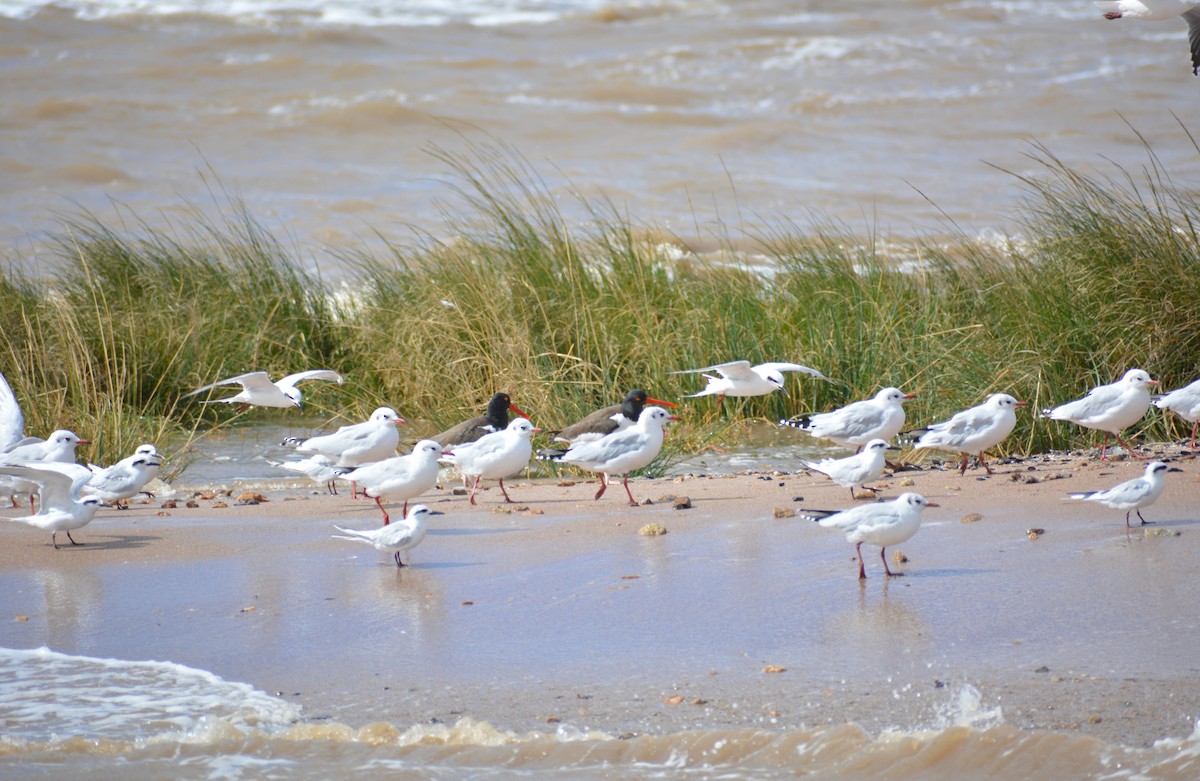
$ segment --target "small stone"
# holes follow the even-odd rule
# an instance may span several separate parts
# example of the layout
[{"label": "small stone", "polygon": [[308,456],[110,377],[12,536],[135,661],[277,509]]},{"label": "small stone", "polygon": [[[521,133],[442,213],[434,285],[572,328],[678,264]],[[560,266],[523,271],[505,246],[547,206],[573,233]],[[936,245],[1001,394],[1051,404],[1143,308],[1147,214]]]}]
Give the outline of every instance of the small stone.
[{"label": "small stone", "polygon": [[1158,527],[1160,528],[1145,528],[1143,533],[1145,537],[1173,537],[1180,536],[1181,532],[1178,530]]},{"label": "small stone", "polygon": [[163,509],[173,509],[177,508],[177,502],[174,500],[168,500],[159,506]]},{"label": "small stone", "polygon": [[1045,533],[1045,529],[1041,528],[1031,528],[1026,531],[1029,540],[1033,541],[1037,539]]},{"label": "small stone", "polygon": [[1047,666],[1043,665],[1034,670],[1035,673],[1042,674],[1049,673],[1050,669]]},{"label": "small stone", "polygon": [[551,715],[544,717],[544,723],[561,723],[561,717]]},{"label": "small stone", "polygon": [[252,612],[256,611],[256,606],[247,606],[242,608],[240,612],[243,613]]},{"label": "small stone", "polygon": [[683,702],[684,698],[681,694],[668,697],[664,698],[663,702],[667,705],[677,705]]},{"label": "small stone", "polygon": [[916,482],[910,477],[905,477],[900,481],[900,485],[905,487],[914,486]]},{"label": "small stone", "polygon": [[543,515],[546,513],[540,508],[530,508],[525,511],[526,515]]},{"label": "small stone", "polygon": [[223,509],[229,506],[226,502],[222,501],[218,501],[211,505],[212,508]]},{"label": "small stone", "polygon": [[156,514],[157,517],[168,517],[172,514],[164,510],[159,510]]},{"label": "small stone", "polygon": [[903,552],[898,549],[893,551],[892,557],[895,563],[906,563],[910,560]]},{"label": "small stone", "polygon": [[571,480],[562,480],[555,485],[558,487],[572,487],[576,485],[576,482]]},{"label": "small stone", "polygon": [[776,674],[785,672],[786,668],[782,666],[778,665],[765,665],[762,669],[763,672],[769,674]]},{"label": "small stone", "polygon": [[15,616],[14,620],[18,622],[29,622],[29,616],[24,614]]},{"label": "small stone", "polygon": [[465,496],[469,493],[467,489],[461,487],[457,487],[451,490],[452,495],[457,496]]},{"label": "small stone", "polygon": [[463,606],[472,606],[475,604],[473,600],[465,600],[460,603]]},{"label": "small stone", "polygon": [[1090,715],[1088,720],[1091,725],[1100,724],[1103,718],[1096,714]]},{"label": "small stone", "polygon": [[685,496],[673,497],[672,503],[673,509],[678,510],[689,509],[693,506],[689,497]]},{"label": "small stone", "polygon": [[980,513],[970,513],[963,516],[960,520],[961,523],[966,524],[975,523],[983,519],[984,516]]},{"label": "small stone", "polygon": [[213,492],[209,491],[203,492],[196,492],[193,497],[204,500],[209,501],[216,498],[217,494]]},{"label": "small stone", "polygon": [[185,505],[186,508],[193,509],[199,508],[199,504],[193,500],[188,500]]},{"label": "small stone", "polygon": [[642,536],[652,537],[655,536],[661,536],[667,534],[667,529],[663,526],[656,523],[648,524],[640,528],[638,533]]},{"label": "small stone", "polygon": [[773,516],[776,518],[786,518],[795,517],[796,513],[792,508],[777,507],[773,509]]},{"label": "small stone", "polygon": [[261,493],[251,492],[243,492],[237,496],[235,501],[238,503],[247,504],[255,504],[264,503],[268,501]]}]

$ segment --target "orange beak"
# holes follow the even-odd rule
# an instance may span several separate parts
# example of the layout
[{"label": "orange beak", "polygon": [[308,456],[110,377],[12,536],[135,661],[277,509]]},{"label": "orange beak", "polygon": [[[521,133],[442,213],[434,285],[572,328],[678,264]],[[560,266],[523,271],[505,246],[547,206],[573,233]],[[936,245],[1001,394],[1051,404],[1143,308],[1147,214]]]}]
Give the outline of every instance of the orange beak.
[{"label": "orange beak", "polygon": [[530,419],[530,416],[521,410],[510,402],[509,406],[509,410],[526,419]]},{"label": "orange beak", "polygon": [[676,408],[679,406],[677,404],[667,401],[659,400],[651,397],[647,397],[646,402],[647,404],[664,406],[667,407]]}]

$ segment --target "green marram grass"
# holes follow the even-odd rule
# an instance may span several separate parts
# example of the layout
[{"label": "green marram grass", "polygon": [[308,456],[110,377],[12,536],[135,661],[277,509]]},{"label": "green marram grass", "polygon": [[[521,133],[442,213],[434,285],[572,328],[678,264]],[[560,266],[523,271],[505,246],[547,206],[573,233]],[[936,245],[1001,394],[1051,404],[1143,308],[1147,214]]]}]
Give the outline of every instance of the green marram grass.
[{"label": "green marram grass", "polygon": [[[655,470],[710,443],[734,439],[739,422],[831,409],[893,385],[919,394],[908,406],[909,421],[930,423],[1003,390],[1038,408],[1064,402],[1136,365],[1171,388],[1200,374],[1200,210],[1194,193],[1172,182],[1150,152],[1143,175],[1094,176],[1070,169],[1042,146],[1030,152],[1041,174],[1013,178],[1026,194],[1020,238],[996,245],[961,234],[951,241],[914,240],[899,247],[825,225],[772,224],[749,236],[723,237],[726,250],[700,255],[676,237],[636,224],[608,202],[582,204],[590,218],[568,225],[536,170],[503,144],[476,144],[459,156],[432,149],[453,175],[443,225],[375,252],[344,253],[335,260],[345,274],[335,282],[323,279],[299,250],[285,247],[233,200],[215,221],[194,208],[174,227],[153,229],[131,216],[115,228],[86,213],[62,222],[55,272],[37,280],[10,271],[0,277],[0,356],[34,434],[68,425],[96,441],[87,457],[107,464],[146,441],[189,443],[215,429],[288,414],[261,410],[241,414],[181,397],[200,384],[258,368],[277,376],[304,368],[333,368],[348,377],[346,386],[312,382],[305,388],[308,411],[343,423],[364,418],[378,405],[393,406],[410,421],[413,440],[478,412],[495,390],[507,390],[543,429],[553,430],[637,387],[676,401],[703,386],[701,377],[671,372],[733,359],[796,361],[818,368],[833,381],[791,378],[787,397],[688,401]],[[1097,435],[1026,412],[1006,448],[1022,454],[1092,444]],[[1152,410],[1135,436],[1163,439],[1181,435],[1181,423]]]}]

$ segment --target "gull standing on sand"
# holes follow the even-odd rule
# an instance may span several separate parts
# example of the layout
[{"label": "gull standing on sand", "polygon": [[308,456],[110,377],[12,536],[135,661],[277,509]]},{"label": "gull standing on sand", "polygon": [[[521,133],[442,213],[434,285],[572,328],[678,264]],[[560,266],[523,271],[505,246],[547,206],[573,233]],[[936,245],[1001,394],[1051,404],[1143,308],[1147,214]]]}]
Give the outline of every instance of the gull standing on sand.
[{"label": "gull standing on sand", "polygon": [[1186,421],[1193,423],[1189,447],[1195,450],[1197,427],[1200,423],[1200,380],[1196,380],[1190,384],[1154,399],[1155,406],[1161,409],[1175,412]]},{"label": "gull standing on sand", "polygon": [[86,526],[93,518],[102,501],[98,496],[81,496],[81,491],[94,474],[85,467],[76,463],[43,462],[21,465],[0,465],[0,474],[12,476],[34,483],[40,488],[41,506],[37,513],[26,517],[4,519],[26,524],[52,532],[52,544],[57,551],[56,535],[58,531],[65,531],[72,545],[79,545],[71,536],[70,532]]},{"label": "gull standing on sand", "polygon": [[873,439],[866,444],[860,453],[840,459],[828,458],[815,462],[803,459],[799,460],[806,468],[826,475],[839,485],[850,488],[852,499],[856,498],[856,489],[860,488],[875,493],[879,490],[864,484],[876,480],[883,476],[886,464],[886,450],[900,450],[883,439]]},{"label": "gull standing on sand", "polygon": [[444,456],[444,460],[457,466],[465,480],[473,477],[468,502],[474,506],[477,488],[482,479],[497,479],[506,503],[513,503],[503,484],[503,478],[515,475],[526,468],[532,456],[532,445],[530,439],[533,433],[541,432],[527,418],[519,417],[511,421],[503,431],[486,434],[474,442],[456,446]]},{"label": "gull standing on sand", "polygon": [[426,492],[436,485],[439,472],[438,458],[444,454],[443,447],[435,440],[427,439],[416,443],[411,453],[368,464],[338,476],[343,479],[356,483],[362,490],[364,496],[374,498],[383,515],[384,526],[389,525],[391,520],[382,502],[404,501],[403,514],[407,514],[409,500]]},{"label": "gull standing on sand", "polygon": [[144,487],[158,475],[163,460],[153,444],[143,444],[137,448],[134,454],[104,469],[90,464],[89,469],[93,472],[92,476],[82,489],[81,494],[99,496],[105,503],[121,509],[126,509],[126,505],[121,503],[143,492],[153,498],[153,493],[143,491]]},{"label": "gull standing on sand", "polygon": [[424,539],[426,532],[426,518],[443,513],[429,509],[426,505],[421,504],[413,506],[404,519],[375,529],[363,531],[334,526],[342,535],[331,535],[336,539],[346,539],[366,543],[381,551],[394,551],[394,559],[397,567],[405,566],[401,560],[401,553],[416,547]]},{"label": "gull standing on sand", "polygon": [[[391,407],[380,407],[375,410],[367,421],[342,427],[330,434],[310,438],[302,441],[295,437],[286,438],[281,444],[285,446],[294,446],[298,452],[322,455],[334,461],[337,466],[356,467],[393,456],[401,438],[397,427],[405,422]],[[352,482],[352,496],[357,498],[357,489]]]},{"label": "gull standing on sand", "polygon": [[924,429],[916,429],[908,434],[921,434],[913,446],[917,449],[938,449],[962,454],[960,474],[965,474],[970,455],[976,455],[979,465],[983,467],[989,475],[993,473],[983,457],[985,451],[999,444],[1011,434],[1016,424],[1016,408],[1027,405],[1008,394],[996,393],[989,396],[984,403],[955,414],[947,421],[932,424]]},{"label": "gull standing on sand", "polygon": [[707,381],[705,389],[687,397],[692,398],[716,394],[719,403],[725,396],[748,397],[764,395],[776,392],[786,393],[783,372],[788,371],[802,372],[823,380],[829,379],[816,369],[794,363],[778,362],[765,363],[753,366],[748,361],[740,360],[694,369],[674,371],[670,374],[703,373],[713,371],[718,375],[703,374]]},{"label": "gull standing on sand", "polygon": [[1138,422],[1146,413],[1151,402],[1150,387],[1159,385],[1142,369],[1130,369],[1119,381],[1093,388],[1085,397],[1042,412],[1042,417],[1072,422],[1084,427],[1105,432],[1101,453],[1101,460],[1106,460],[1106,449],[1110,434],[1135,457],[1145,459],[1120,437],[1120,432]]},{"label": "gull standing on sand", "polygon": [[1182,472],[1179,468],[1170,467],[1166,462],[1154,461],[1147,464],[1143,476],[1126,481],[1106,490],[1069,494],[1070,499],[1093,501],[1117,510],[1126,510],[1125,526],[1130,529],[1130,513],[1135,511],[1143,526],[1149,523],[1141,516],[1140,509],[1148,506],[1158,499],[1164,487],[1164,477],[1167,472]]},{"label": "gull standing on sand", "polygon": [[449,449],[455,446],[474,442],[487,434],[500,432],[506,429],[509,424],[509,411],[528,420],[528,415],[513,404],[508,393],[498,392],[490,399],[484,415],[468,419],[441,433],[431,437],[445,448]]},{"label": "gull standing on sand", "polygon": [[[576,423],[553,433],[553,441],[566,443],[568,446],[598,440],[607,435],[635,424],[647,404],[675,408],[676,404],[650,397],[644,389],[634,389],[629,391],[621,404],[608,407],[595,411]],[[566,453],[566,447],[556,449],[544,449],[538,452],[538,458],[556,460]]]},{"label": "gull standing on sand", "polygon": [[1103,11],[1105,19],[1114,20],[1125,18],[1159,21],[1172,19],[1181,16],[1188,24],[1191,59],[1194,75],[1200,75],[1200,3],[1181,0],[1115,0],[1095,3]]},{"label": "gull standing on sand", "polygon": [[612,475],[620,474],[631,506],[637,506],[628,486],[628,474],[649,465],[661,451],[664,437],[663,423],[679,419],[662,407],[648,406],[643,411],[634,425],[612,433],[600,439],[573,446],[559,459],[583,469],[601,474],[601,486],[593,499],[597,500],[603,495],[609,484]]},{"label": "gull standing on sand", "polygon": [[[82,439],[72,431],[61,429],[52,433],[48,439],[44,440],[34,437],[27,437],[18,444],[0,455],[0,465],[15,464],[24,464],[32,462],[48,462],[74,464],[76,457],[76,447],[91,443],[87,440]],[[39,481],[23,478],[10,474],[4,484],[14,493],[30,493],[30,512],[34,511],[33,494],[39,490]],[[13,507],[17,506],[14,500]]]},{"label": "gull standing on sand", "polygon": [[887,576],[896,577],[905,574],[891,572],[886,559],[886,547],[897,545],[911,538],[919,529],[921,522],[921,512],[925,507],[939,507],[918,493],[906,492],[891,501],[862,505],[843,511],[801,510],[796,515],[815,520],[823,527],[839,529],[845,533],[848,541],[855,544],[859,562],[859,580],[866,578],[861,545],[866,543],[881,546],[880,556]]},{"label": "gull standing on sand", "polygon": [[898,434],[905,422],[904,402],[915,397],[912,393],[907,394],[894,387],[887,387],[879,391],[872,399],[855,402],[832,412],[803,415],[780,421],[780,425],[784,425],[799,429],[818,439],[828,439],[845,447],[859,449],[872,439],[890,440]]},{"label": "gull standing on sand", "polygon": [[201,403],[230,403],[239,405],[239,412],[251,406],[282,408],[300,408],[302,401],[302,393],[296,385],[301,381],[314,379],[334,381],[340,385],[344,383],[344,378],[333,370],[317,369],[291,374],[276,382],[271,381],[267,372],[263,371],[250,372],[204,386],[184,395],[184,399],[224,385],[240,384],[244,390],[233,396],[219,399],[206,399]]}]

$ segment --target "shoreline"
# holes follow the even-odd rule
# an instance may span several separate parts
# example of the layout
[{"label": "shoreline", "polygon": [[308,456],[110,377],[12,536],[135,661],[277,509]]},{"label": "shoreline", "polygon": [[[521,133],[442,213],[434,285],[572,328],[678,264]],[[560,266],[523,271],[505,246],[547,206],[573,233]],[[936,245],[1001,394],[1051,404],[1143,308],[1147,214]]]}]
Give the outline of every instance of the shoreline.
[{"label": "shoreline", "polygon": [[[1170,446],[1178,467],[1160,500],[1142,513],[1155,525],[1126,532],[1122,513],[1086,502],[1063,501],[1067,492],[1102,488],[1141,473],[1144,461],[1099,462],[1075,455],[994,465],[996,476],[923,467],[879,480],[885,499],[913,489],[938,502],[915,537],[903,544],[905,578],[884,579],[876,549],[866,546],[868,579],[858,582],[853,547],[837,532],[786,515],[798,507],[844,508],[851,504],[846,489],[805,473],[768,472],[631,481],[634,496],[654,503],[628,508],[619,484],[594,503],[594,479],[513,481],[510,507],[490,485],[474,509],[452,491],[455,481],[419,500],[444,513],[398,569],[387,554],[330,537],[333,523],[368,529],[380,523],[375,504],[298,489],[262,490],[266,503],[236,507],[226,496],[165,510],[160,499],[101,514],[74,537],[83,545],[53,551],[47,533],[13,524],[0,525],[0,619],[9,622],[6,645],[109,658],[168,660],[213,672],[302,705],[308,720],[405,725],[473,719],[518,732],[566,727],[624,735],[735,727],[781,730],[854,722],[870,732],[998,722],[1022,729],[1073,732],[1132,747],[1192,734],[1200,714],[1200,664],[1193,653],[1200,631],[1191,596],[1200,568],[1194,511],[1198,471],[1192,456]],[[667,535],[646,538],[637,531],[651,522],[667,527]],[[672,509],[678,496],[688,496],[691,509]]]}]

